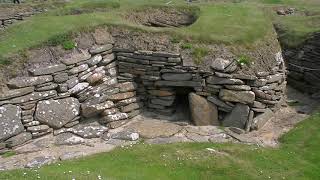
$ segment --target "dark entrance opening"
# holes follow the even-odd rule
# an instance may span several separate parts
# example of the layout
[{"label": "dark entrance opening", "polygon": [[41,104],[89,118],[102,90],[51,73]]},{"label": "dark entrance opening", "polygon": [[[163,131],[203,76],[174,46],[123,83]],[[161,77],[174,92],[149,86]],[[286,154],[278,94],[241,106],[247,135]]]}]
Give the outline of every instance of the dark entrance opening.
[{"label": "dark entrance opening", "polygon": [[190,123],[191,121],[191,114],[189,104],[189,97],[188,99],[189,93],[193,92],[195,91],[191,88],[185,87],[177,87],[175,88],[176,96],[175,102],[173,108],[175,109],[175,113],[173,115],[174,119],[172,120],[182,122],[186,122]]}]

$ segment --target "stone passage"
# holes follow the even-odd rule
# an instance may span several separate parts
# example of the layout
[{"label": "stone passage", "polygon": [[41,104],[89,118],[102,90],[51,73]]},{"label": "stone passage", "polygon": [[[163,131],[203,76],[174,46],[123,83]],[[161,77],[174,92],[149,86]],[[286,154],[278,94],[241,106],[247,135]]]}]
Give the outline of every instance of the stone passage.
[{"label": "stone passage", "polygon": [[[258,72],[254,75],[237,74],[239,68],[236,61],[219,58],[213,60],[209,71],[204,71],[197,67],[193,66],[184,66],[183,58],[179,54],[173,53],[142,51],[130,52],[124,51],[116,53],[119,67],[119,82],[136,82],[138,88],[137,95],[146,106],[149,111],[156,112],[165,115],[172,115],[176,110],[178,89],[185,89],[188,93],[184,96],[188,96],[191,116],[195,125],[220,125],[240,128],[248,131],[251,129],[258,129],[263,126],[277,108],[280,102],[283,98],[283,92],[286,85],[284,61],[280,52],[275,55],[278,65],[269,72]],[[261,118],[261,114],[267,114],[266,118]]]},{"label": "stone passage", "polygon": [[[212,60],[211,69],[206,71],[194,66],[185,66],[184,61],[179,53],[146,51],[131,51],[127,49],[114,48],[112,42],[108,43],[98,41],[88,50],[76,49],[62,57],[57,63],[29,69],[29,76],[13,78],[7,84],[10,90],[0,95],[0,142],[4,142],[10,147],[21,144],[31,139],[50,133],[56,135],[67,132],[75,134],[84,138],[92,138],[101,136],[109,128],[116,128],[125,124],[140,113],[143,106],[146,110],[166,115],[171,115],[176,111],[182,108],[181,112],[191,119],[195,125],[219,125],[236,127],[247,131],[260,128],[271,118],[279,103],[283,98],[283,92],[286,85],[284,63],[280,52],[274,56],[279,63],[269,72],[258,72],[254,75],[238,74],[238,63],[233,60],[219,58]],[[101,124],[86,125],[85,121],[93,118]]]},{"label": "stone passage", "polygon": [[292,49],[286,50],[284,54],[288,62],[287,64],[289,72],[288,77],[288,82],[294,87],[302,91],[307,92],[312,94],[319,93],[320,89],[320,63],[319,59],[320,53],[320,33],[315,33],[312,37],[305,42],[303,46],[296,49]]}]

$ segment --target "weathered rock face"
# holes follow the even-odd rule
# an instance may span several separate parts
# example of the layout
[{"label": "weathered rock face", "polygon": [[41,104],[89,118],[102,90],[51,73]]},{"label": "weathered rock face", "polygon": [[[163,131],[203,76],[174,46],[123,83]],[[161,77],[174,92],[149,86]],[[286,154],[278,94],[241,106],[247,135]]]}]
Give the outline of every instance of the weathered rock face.
[{"label": "weathered rock face", "polygon": [[218,116],[218,111],[216,105],[215,105],[211,103],[206,99],[200,96],[190,92],[189,97],[190,109],[193,122],[198,126],[217,125],[219,125]]},{"label": "weathered rock face", "polygon": [[21,110],[18,106],[10,105],[5,105],[1,107],[0,108],[0,141],[1,141],[5,140],[22,132],[24,129],[23,125],[21,121]]},{"label": "weathered rock face", "polygon": [[48,125],[53,128],[60,128],[72,120],[77,116],[80,114],[80,105],[78,100],[74,98],[68,98],[64,99],[54,100],[49,100],[41,101],[37,104],[37,108],[35,113],[35,117],[38,121]]}]

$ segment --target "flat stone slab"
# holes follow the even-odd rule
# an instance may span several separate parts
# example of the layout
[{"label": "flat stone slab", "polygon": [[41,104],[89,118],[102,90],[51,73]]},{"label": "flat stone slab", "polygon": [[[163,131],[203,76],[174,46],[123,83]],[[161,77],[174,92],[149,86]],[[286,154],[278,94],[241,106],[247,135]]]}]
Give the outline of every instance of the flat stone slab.
[{"label": "flat stone slab", "polygon": [[24,130],[24,128],[21,121],[21,111],[20,107],[12,105],[6,105],[0,107],[0,141],[7,139],[20,133]]},{"label": "flat stone slab", "polygon": [[75,145],[84,143],[86,141],[81,137],[77,136],[71,133],[67,132],[68,133],[63,133],[56,136],[55,144],[58,145]]},{"label": "flat stone slab", "polygon": [[53,73],[65,70],[67,69],[67,66],[64,64],[55,64],[57,65],[53,65],[45,67],[30,69],[29,72],[30,72],[34,75],[36,76],[43,75],[53,74]]},{"label": "flat stone slab", "polygon": [[52,156],[38,156],[40,157],[36,157],[27,163],[25,167],[28,168],[36,168],[41,166],[50,164],[54,162],[55,160],[56,162],[56,158]]},{"label": "flat stone slab", "polygon": [[163,138],[172,136],[182,130],[182,127],[178,125],[171,123],[163,122],[155,120],[143,120],[145,121],[140,121],[132,123],[133,124],[128,125],[127,129],[131,129],[140,134],[141,137],[144,138],[151,139],[159,137],[163,137]]},{"label": "flat stone slab", "polygon": [[50,75],[45,75],[45,76],[27,77],[19,77],[12,79],[7,83],[9,87],[14,88],[21,88],[26,87],[33,86],[46,83],[52,81],[53,79],[54,78]]},{"label": "flat stone slab", "polygon": [[156,81],[155,84],[155,86],[165,86],[180,87],[201,87],[202,85],[202,83],[201,82],[191,81]]},{"label": "flat stone slab", "polygon": [[34,91],[34,87],[25,87],[27,88],[16,89],[7,91],[2,94],[0,94],[0,101],[9,99],[22,96],[33,92]]}]

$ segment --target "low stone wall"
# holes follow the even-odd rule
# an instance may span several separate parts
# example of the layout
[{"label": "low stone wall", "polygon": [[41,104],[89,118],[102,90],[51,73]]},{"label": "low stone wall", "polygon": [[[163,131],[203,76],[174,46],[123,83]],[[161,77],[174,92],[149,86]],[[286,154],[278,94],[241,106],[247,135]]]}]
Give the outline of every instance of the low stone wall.
[{"label": "low stone wall", "polygon": [[[49,133],[59,134],[69,132],[85,138],[92,138],[101,136],[109,128],[116,128],[125,124],[141,112],[141,108],[145,106],[147,110],[166,115],[171,115],[175,110],[177,88],[188,88],[190,91],[188,95],[192,117],[195,125],[219,125],[235,127],[248,131],[261,128],[272,116],[283,98],[283,92],[286,84],[284,63],[280,52],[275,55],[278,64],[269,72],[258,72],[254,75],[237,74],[240,66],[236,61],[219,58],[214,59],[208,71],[204,71],[195,66],[184,66],[184,58],[178,53],[147,51],[131,51],[127,49],[114,48],[112,43],[102,43],[97,41],[89,50],[76,49],[60,58],[58,62],[48,65],[35,67],[28,69],[29,76],[10,79],[7,84],[9,90],[0,95],[0,146],[3,141],[7,147],[12,147]],[[84,126],[81,122],[92,118],[103,125]]]},{"label": "low stone wall", "polygon": [[0,29],[2,29],[6,28],[11,25],[15,23],[16,22],[21,21],[28,17],[32,16],[36,14],[42,13],[43,11],[44,10],[40,10],[36,9],[31,12],[18,13],[12,16],[8,17],[0,17]]},{"label": "low stone wall", "polygon": [[320,92],[320,63],[319,59],[320,55],[320,33],[315,33],[312,37],[305,42],[302,46],[296,49],[289,49],[284,52],[285,59],[287,59],[287,66],[289,71],[288,78],[288,82],[294,87],[302,91],[307,92],[312,94]]}]

